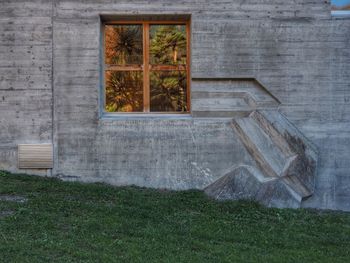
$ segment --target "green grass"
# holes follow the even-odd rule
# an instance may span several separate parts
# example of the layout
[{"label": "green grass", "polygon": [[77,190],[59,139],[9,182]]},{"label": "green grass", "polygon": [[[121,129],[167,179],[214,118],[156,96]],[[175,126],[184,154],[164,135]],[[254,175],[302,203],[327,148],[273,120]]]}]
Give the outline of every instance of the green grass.
[{"label": "green grass", "polygon": [[0,211],[14,211],[13,215],[0,218],[0,262],[294,262],[350,262],[350,213],[323,212],[310,210],[267,209],[253,202],[217,202],[207,198],[201,191],[189,191],[181,192],[163,191],[132,187],[117,188],[100,184],[86,184],[62,182],[57,180],[0,172],[0,195],[17,195],[29,198],[27,203],[0,201]]}]

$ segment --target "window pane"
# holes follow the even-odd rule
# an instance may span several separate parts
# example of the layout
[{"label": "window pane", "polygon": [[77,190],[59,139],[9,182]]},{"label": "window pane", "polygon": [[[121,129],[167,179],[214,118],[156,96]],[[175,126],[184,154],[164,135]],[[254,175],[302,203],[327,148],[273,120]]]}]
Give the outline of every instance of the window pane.
[{"label": "window pane", "polygon": [[332,6],[332,10],[346,11],[350,11],[350,0],[332,0],[331,2]]},{"label": "window pane", "polygon": [[187,96],[186,71],[152,71],[150,78],[150,108],[151,112],[187,112]]},{"label": "window pane", "polygon": [[106,87],[106,112],[143,112],[143,76],[142,72],[136,71],[106,71],[105,75]]},{"label": "window pane", "polygon": [[150,64],[169,64],[173,65],[180,64],[186,64],[186,26],[184,25],[150,25]]},{"label": "window pane", "polygon": [[105,64],[116,64],[120,65],[133,64],[143,64],[143,42],[142,25],[105,25]]}]

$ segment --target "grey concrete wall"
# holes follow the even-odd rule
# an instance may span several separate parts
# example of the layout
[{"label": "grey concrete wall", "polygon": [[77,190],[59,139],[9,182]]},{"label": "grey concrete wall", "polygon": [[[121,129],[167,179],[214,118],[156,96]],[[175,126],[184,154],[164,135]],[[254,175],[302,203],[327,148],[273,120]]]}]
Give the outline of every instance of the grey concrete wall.
[{"label": "grey concrete wall", "polygon": [[[54,174],[64,176],[77,176],[84,180],[103,180],[118,184],[133,183],[141,185],[166,187],[180,181],[189,183],[185,187],[200,187],[205,184],[205,179],[196,186],[191,183],[192,178],[201,178],[209,168],[212,180],[232,164],[232,159],[247,158],[236,153],[241,146],[227,128],[227,121],[216,119],[198,120],[194,119],[178,120],[108,120],[99,118],[99,54],[100,14],[141,14],[184,13],[192,15],[192,78],[239,77],[255,77],[281,102],[280,109],[303,133],[317,145],[320,157],[316,185],[316,193],[304,205],[313,207],[350,210],[350,104],[350,19],[331,19],[329,1],[299,0],[290,2],[277,0],[270,1],[133,1],[88,1],[6,1],[0,0],[0,19],[0,111],[0,143],[1,169],[16,170],[16,144],[20,142],[45,142],[53,139],[55,147],[55,163]],[[164,180],[158,180],[155,186],[150,175],[158,172],[161,177],[168,173]],[[135,132],[135,141],[129,137],[130,132]],[[52,97],[54,103],[52,120],[51,115]],[[203,105],[197,96],[197,105]]]},{"label": "grey concrete wall", "polygon": [[[52,142],[52,32],[52,6],[51,1],[0,1],[0,168],[12,171],[17,171],[17,144],[24,143]],[[46,175],[47,171],[30,171],[31,172]]]}]

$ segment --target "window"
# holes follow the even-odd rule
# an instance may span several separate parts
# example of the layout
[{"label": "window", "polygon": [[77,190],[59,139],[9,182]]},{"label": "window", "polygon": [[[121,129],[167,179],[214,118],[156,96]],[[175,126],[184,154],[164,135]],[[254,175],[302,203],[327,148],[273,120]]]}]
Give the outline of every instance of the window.
[{"label": "window", "polygon": [[111,113],[186,113],[190,111],[189,94],[189,23],[185,21],[146,21],[136,22],[127,21],[123,22],[105,22],[104,27],[104,71],[104,112]]},{"label": "window", "polygon": [[332,15],[335,16],[341,17],[345,16],[349,16],[350,14],[350,0],[331,0],[332,11]]}]

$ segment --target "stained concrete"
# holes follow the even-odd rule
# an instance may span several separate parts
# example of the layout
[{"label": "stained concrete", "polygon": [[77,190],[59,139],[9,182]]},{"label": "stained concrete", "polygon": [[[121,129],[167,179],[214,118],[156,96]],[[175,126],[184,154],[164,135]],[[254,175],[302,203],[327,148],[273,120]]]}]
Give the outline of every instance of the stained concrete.
[{"label": "stained concrete", "polygon": [[217,199],[248,199],[257,201],[265,205],[282,208],[288,207],[295,208],[300,208],[305,200],[309,198],[313,195],[315,187],[315,178],[317,174],[317,164],[318,154],[314,145],[309,141],[276,109],[267,111],[254,111],[247,117],[234,119],[232,123],[233,128],[248,152],[255,162],[253,166],[245,164],[234,167],[225,175],[210,185],[205,188],[205,192],[209,195]]},{"label": "stained concrete", "polygon": [[[28,0],[10,1],[0,0],[0,169],[17,172],[17,143],[53,143],[55,150],[54,170],[50,171],[28,170],[23,172],[90,181],[99,180],[119,184],[134,184],[150,186],[169,186],[179,185],[178,189],[194,187],[194,178],[199,179],[198,188],[223,176],[224,170],[239,162],[252,162],[251,157],[235,134],[231,132],[229,122],[220,117],[245,116],[252,106],[247,99],[234,97],[221,101],[215,89],[221,82],[199,83],[194,79],[226,78],[237,79],[230,87],[234,90],[243,89],[247,84],[239,82],[242,77],[256,78],[280,103],[278,110],[317,147],[319,155],[314,195],[302,203],[309,207],[350,210],[350,176],[349,172],[350,140],[350,56],[348,49],[350,42],[350,20],[331,18],[329,1],[308,1],[300,0],[291,2],[271,1],[180,1],[161,0],[151,1],[90,1]],[[149,119],[134,120],[101,118],[100,109],[99,57],[100,53],[100,14],[171,14],[175,13],[191,15],[192,36],[191,41],[192,61],[191,66],[193,94],[192,98],[205,120],[194,117],[185,120]],[[196,85],[203,87],[214,94],[195,93]],[[242,111],[231,111],[235,106],[244,107]],[[127,136],[134,131],[135,141]],[[160,180],[154,180],[157,170]]]}]

